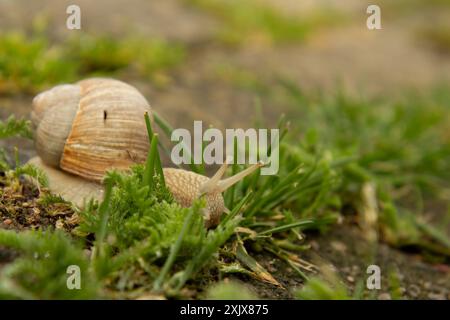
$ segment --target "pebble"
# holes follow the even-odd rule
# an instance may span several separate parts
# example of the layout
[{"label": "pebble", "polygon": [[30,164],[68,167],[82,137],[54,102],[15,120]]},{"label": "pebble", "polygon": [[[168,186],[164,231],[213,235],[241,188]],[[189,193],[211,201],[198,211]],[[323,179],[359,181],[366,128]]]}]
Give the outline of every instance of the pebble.
[{"label": "pebble", "polygon": [[439,264],[434,267],[437,271],[445,273],[450,272],[450,267],[447,265],[443,264]]},{"label": "pebble", "polygon": [[409,296],[411,296],[413,298],[417,298],[420,294],[421,291],[420,288],[416,285],[413,284],[408,287],[408,292]]},{"label": "pebble", "polygon": [[352,268],[352,273],[357,274],[361,273],[360,272],[360,267],[357,265],[353,265]]},{"label": "pebble", "polygon": [[313,239],[310,243],[311,247],[312,248],[317,251],[321,250],[320,249],[320,246],[318,242],[314,240]]},{"label": "pebble", "polygon": [[58,229],[64,229],[64,222],[62,220],[58,220],[55,224],[55,228]]},{"label": "pebble", "polygon": [[391,300],[391,297],[389,293],[382,293],[378,295],[378,300]]},{"label": "pebble", "polygon": [[425,282],[424,281],[423,286],[425,289],[430,289],[432,285],[431,286],[431,282]]},{"label": "pebble", "polygon": [[351,272],[351,269],[348,267],[342,267],[341,270],[343,273],[347,274]]},{"label": "pebble", "polygon": [[333,241],[331,242],[330,243],[331,247],[336,251],[343,253],[347,251],[347,247],[343,242],[337,241]]},{"label": "pebble", "polygon": [[13,221],[12,220],[8,218],[9,219],[6,219],[2,222],[6,225],[8,225],[12,224]]},{"label": "pebble", "polygon": [[327,267],[328,268],[333,272],[337,273],[338,272],[338,268],[332,264],[328,264]]},{"label": "pebble", "polygon": [[356,280],[351,276],[347,276],[347,280],[351,283],[352,283]]},{"label": "pebble", "polygon": [[270,262],[267,267],[266,267],[269,272],[272,273],[276,272],[277,270],[277,269],[274,265],[274,264]]}]

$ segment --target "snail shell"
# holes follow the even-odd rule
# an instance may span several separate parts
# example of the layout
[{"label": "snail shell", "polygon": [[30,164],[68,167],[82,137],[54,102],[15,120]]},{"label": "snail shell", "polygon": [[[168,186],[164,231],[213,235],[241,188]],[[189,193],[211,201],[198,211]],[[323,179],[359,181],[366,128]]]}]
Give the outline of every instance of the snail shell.
[{"label": "snail shell", "polygon": [[[77,207],[82,207],[86,200],[93,198],[99,200],[103,198],[103,188],[100,183],[106,171],[112,169],[127,170],[131,164],[145,162],[149,148],[149,142],[144,118],[144,114],[151,111],[148,102],[134,87],[114,79],[92,78],[73,84],[60,85],[40,94],[33,99],[33,107],[31,118],[35,135],[35,141],[38,157],[33,158],[28,162],[43,169],[47,174],[51,191],[74,203]],[[226,162],[212,178],[180,169],[164,168],[163,172],[168,189],[172,192],[174,198],[181,206],[188,207],[200,196],[205,196],[207,205],[204,212],[205,226],[209,227],[219,224],[221,214],[227,210],[221,193],[261,166],[261,162],[229,178],[221,180],[226,170]]]},{"label": "snail shell", "polygon": [[72,85],[63,85],[57,86],[36,96],[33,101],[33,111],[31,117],[35,131],[35,140],[37,153],[44,163],[92,181],[100,182],[106,171],[113,168],[118,169],[127,169],[131,164],[145,161],[149,146],[144,117],[144,113],[151,111],[148,102],[134,87],[117,80],[94,78],[81,81]]},{"label": "snail shell", "polygon": [[106,171],[114,168],[121,170],[129,169],[130,164],[144,162],[148,153],[149,144],[144,117],[145,112],[151,113],[150,105],[137,89],[123,82],[114,79],[96,78],[91,78],[72,84],[59,85],[38,95],[33,99],[31,117],[38,157],[33,158],[29,162],[41,168],[47,173],[50,189],[78,206],[83,206],[86,199],[93,198],[101,200],[103,189],[100,183]]}]

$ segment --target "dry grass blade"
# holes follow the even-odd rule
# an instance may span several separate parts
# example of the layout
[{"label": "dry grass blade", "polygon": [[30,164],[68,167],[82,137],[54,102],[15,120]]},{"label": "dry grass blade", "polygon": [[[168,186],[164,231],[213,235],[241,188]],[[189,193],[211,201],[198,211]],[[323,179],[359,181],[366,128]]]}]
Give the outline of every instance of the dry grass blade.
[{"label": "dry grass blade", "polygon": [[236,256],[239,261],[247,267],[252,270],[252,276],[261,281],[269,283],[284,289],[284,287],[263,267],[253,258],[249,255],[241,242],[238,242],[236,248]]}]

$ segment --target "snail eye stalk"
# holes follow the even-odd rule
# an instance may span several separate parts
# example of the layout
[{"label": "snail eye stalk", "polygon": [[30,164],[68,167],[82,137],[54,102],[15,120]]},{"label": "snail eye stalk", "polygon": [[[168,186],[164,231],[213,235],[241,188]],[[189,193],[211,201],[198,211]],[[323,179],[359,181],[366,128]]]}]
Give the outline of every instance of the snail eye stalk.
[{"label": "snail eye stalk", "polygon": [[212,178],[210,179],[200,187],[200,193],[203,194],[214,192],[222,193],[223,192],[255,171],[260,168],[264,166],[264,162],[260,161],[259,162],[238,173],[233,176],[226,179],[222,180],[221,179],[225,172],[227,168],[228,164],[227,162],[223,164]]}]

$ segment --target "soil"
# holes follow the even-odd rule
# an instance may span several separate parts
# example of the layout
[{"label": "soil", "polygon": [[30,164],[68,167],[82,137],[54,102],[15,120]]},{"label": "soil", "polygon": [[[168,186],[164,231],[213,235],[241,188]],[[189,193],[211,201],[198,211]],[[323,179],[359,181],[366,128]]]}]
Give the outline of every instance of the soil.
[{"label": "soil", "polygon": [[0,204],[0,228],[21,231],[21,230],[48,229],[46,228],[61,229],[69,233],[78,223],[78,218],[70,204],[63,201],[49,203],[43,202],[45,195],[49,195],[49,191],[43,188],[37,187],[33,182],[21,178],[10,185],[6,186],[4,182],[4,173],[0,173]]},{"label": "soil", "polygon": [[[368,266],[374,264],[380,267],[381,273],[381,289],[375,289],[371,290],[364,288],[363,297],[374,299],[437,299],[441,300],[450,299],[450,267],[445,264],[430,264],[424,261],[422,256],[417,254],[410,254],[391,247],[383,243],[378,244],[375,260],[370,262],[369,253],[374,251],[372,245],[366,241],[362,231],[351,222],[351,217],[325,234],[307,234],[307,238],[313,247],[300,256],[304,259],[322,267],[327,266],[331,268],[352,294],[358,282],[363,282],[365,288],[366,278],[370,275],[366,272]],[[246,276],[234,276],[230,278],[243,282],[260,298],[273,299],[295,299],[295,290],[301,288],[304,282],[292,268],[269,253],[261,253],[254,256],[261,265],[266,268],[285,289],[280,288],[263,282],[258,281]],[[399,280],[397,291],[398,297],[392,297],[393,285],[390,276],[394,272]]]},{"label": "soil", "polygon": [[[187,61],[170,74],[170,84],[162,89],[140,79],[131,77],[122,79],[136,86],[149,100],[152,106],[175,127],[192,128],[193,120],[202,120],[219,128],[249,127],[254,119],[255,92],[240,88],[217,70],[231,65],[269,83],[274,76],[283,76],[291,79],[306,91],[332,92],[340,88],[357,95],[378,96],[393,96],[407,89],[425,91],[437,84],[450,81],[450,60],[448,55],[434,51],[419,41],[417,32],[427,26],[430,16],[419,12],[400,13],[382,11],[387,14],[381,31],[369,31],[365,26],[367,1],[325,1],[350,17],[341,25],[321,29],[311,35],[305,42],[281,46],[255,41],[238,48],[226,48],[212,42],[212,38],[220,24],[209,15],[188,6],[180,0],[151,1],[139,0],[95,1],[79,0],[83,16],[82,32],[98,34],[110,33],[117,37],[132,33],[167,38],[185,43],[189,49]],[[394,249],[384,244],[379,244],[375,263],[380,266],[382,273],[382,289],[375,293],[376,298],[390,298],[388,270],[400,270],[402,297],[409,299],[450,299],[449,266],[428,264],[418,255]],[[367,253],[372,247],[365,241],[360,229],[350,220],[325,234],[309,236],[314,248],[305,254],[305,259],[317,260],[334,266],[338,274],[351,289],[357,281],[366,278]],[[62,227],[70,230],[73,226],[73,211],[65,204],[55,204],[48,207],[38,203],[36,189],[27,182],[13,190],[1,188],[0,227],[20,230],[42,226]],[[65,26],[65,8],[72,2],[44,0],[38,1],[13,0],[0,2],[0,29],[30,31],[33,18],[39,15],[48,17],[52,38],[59,39],[71,36]],[[303,281],[294,271],[268,253],[261,253],[254,256],[286,289],[282,289],[244,277],[237,277],[263,298],[293,299],[292,289],[302,285]],[[29,117],[32,96],[0,96],[0,117],[4,119],[11,115]],[[265,0],[269,4],[290,14],[305,14],[317,8],[319,1]],[[19,146],[20,160],[24,162],[35,154],[33,143],[22,139],[0,141],[0,146],[12,151],[14,146]],[[280,101],[262,100],[263,115],[272,123],[289,108]],[[13,259],[14,253],[0,249],[0,263]],[[448,20],[450,13],[443,11],[439,13],[439,20]]]}]

